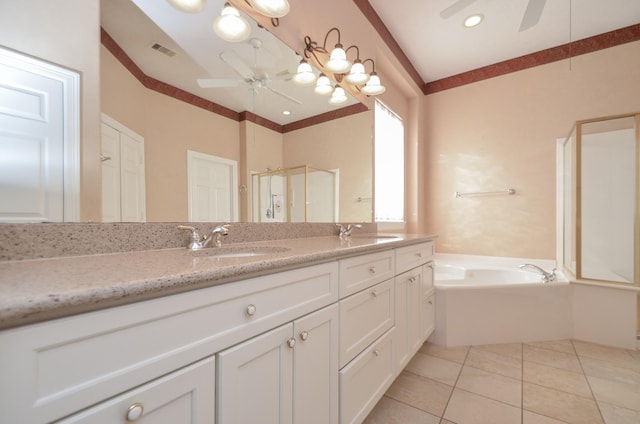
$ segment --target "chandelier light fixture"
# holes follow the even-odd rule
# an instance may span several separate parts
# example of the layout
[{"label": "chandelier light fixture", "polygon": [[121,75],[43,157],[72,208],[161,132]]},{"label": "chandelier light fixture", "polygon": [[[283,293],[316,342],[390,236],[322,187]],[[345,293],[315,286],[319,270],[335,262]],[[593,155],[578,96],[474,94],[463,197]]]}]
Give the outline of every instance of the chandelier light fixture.
[{"label": "chandelier light fixture", "polygon": [[204,8],[206,4],[206,0],[167,0],[169,4],[178,10],[188,13],[196,13],[201,12]]},{"label": "chandelier light fixture", "polygon": [[258,12],[263,15],[267,17],[274,18],[280,18],[284,16],[289,12],[290,8],[288,0],[248,0],[248,3]]},{"label": "chandelier light fixture", "polygon": [[[324,38],[324,42],[321,46],[309,36],[304,36],[304,57],[299,66],[297,74],[293,78],[295,82],[302,84],[306,81],[308,69],[303,64],[307,65],[311,62],[322,71],[316,82],[314,90],[317,94],[325,94],[333,93],[329,101],[333,104],[338,104],[348,100],[345,90],[357,95],[361,93],[368,96],[375,96],[383,93],[386,89],[381,83],[380,78],[375,71],[375,62],[369,58],[362,60],[360,56],[360,49],[356,44],[344,49],[341,40],[341,34],[339,29],[334,27],[327,32]],[[327,47],[327,42],[331,33],[337,33],[337,41],[331,51]],[[346,57],[351,50],[355,51],[355,57],[352,64]],[[364,66],[367,62],[371,63],[372,71],[368,74]],[[339,84],[334,88],[331,79]]]},{"label": "chandelier light fixture", "polygon": [[316,81],[316,76],[310,64],[303,58],[298,66],[296,73],[293,77],[293,81],[301,85],[310,85]]},{"label": "chandelier light fixture", "polygon": [[231,42],[239,42],[248,38],[250,34],[251,29],[246,19],[240,15],[239,11],[229,3],[225,3],[220,15],[214,19],[213,28],[217,35],[224,40]]}]

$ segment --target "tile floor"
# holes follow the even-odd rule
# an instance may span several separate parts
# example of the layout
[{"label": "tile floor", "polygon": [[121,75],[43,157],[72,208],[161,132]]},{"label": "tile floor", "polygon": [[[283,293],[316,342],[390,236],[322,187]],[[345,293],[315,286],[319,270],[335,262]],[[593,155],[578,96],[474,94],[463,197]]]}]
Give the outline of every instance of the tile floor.
[{"label": "tile floor", "polygon": [[588,424],[640,424],[640,351],[623,350],[575,340],[556,341],[447,348],[425,343],[367,418],[365,424],[555,424],[563,423]]}]

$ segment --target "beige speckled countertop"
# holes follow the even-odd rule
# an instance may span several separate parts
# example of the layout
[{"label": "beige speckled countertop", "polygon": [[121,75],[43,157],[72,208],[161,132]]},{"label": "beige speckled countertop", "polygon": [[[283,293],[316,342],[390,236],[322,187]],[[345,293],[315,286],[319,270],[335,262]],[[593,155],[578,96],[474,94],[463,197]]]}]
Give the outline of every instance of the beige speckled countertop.
[{"label": "beige speckled countertop", "polygon": [[202,288],[255,276],[366,253],[413,244],[433,239],[431,235],[400,235],[396,238],[377,238],[372,235],[359,235],[347,240],[340,240],[337,236],[274,240],[246,243],[241,246],[265,246],[280,248],[284,251],[257,256],[222,258],[180,248],[45,259],[0,262],[0,329],[4,329],[90,311]]}]

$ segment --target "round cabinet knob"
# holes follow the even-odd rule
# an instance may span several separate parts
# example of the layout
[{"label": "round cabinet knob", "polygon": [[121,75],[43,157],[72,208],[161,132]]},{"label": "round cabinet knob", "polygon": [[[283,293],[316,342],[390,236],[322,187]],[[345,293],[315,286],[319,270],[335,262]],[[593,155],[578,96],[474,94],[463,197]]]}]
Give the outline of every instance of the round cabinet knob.
[{"label": "round cabinet knob", "polygon": [[249,304],[246,308],[246,314],[250,316],[253,316],[256,312],[257,309],[255,305],[251,304]]},{"label": "round cabinet knob", "polygon": [[141,403],[133,403],[128,409],[126,415],[126,420],[130,422],[136,421],[143,416],[144,408]]},{"label": "round cabinet knob", "polygon": [[376,268],[373,266],[369,268],[369,272],[372,274],[375,274],[376,272]]},{"label": "round cabinet knob", "polygon": [[414,276],[413,276],[409,278],[409,282],[412,283],[416,281],[416,277]]},{"label": "round cabinet knob", "polygon": [[422,258],[423,254],[422,256],[422,252],[419,252],[416,254],[418,258]]},{"label": "round cabinet knob", "polygon": [[372,297],[375,297],[373,298],[377,297],[378,294],[377,291],[375,291],[375,290],[371,292]]},{"label": "round cabinet knob", "polygon": [[306,341],[308,339],[308,335],[309,335],[307,331],[302,331],[299,336],[302,341]]},{"label": "round cabinet knob", "polygon": [[290,338],[287,340],[287,344],[289,348],[294,348],[296,343],[296,340],[294,338]]},{"label": "round cabinet knob", "polygon": [[373,352],[375,356],[379,356],[380,353],[378,349],[374,350]]},{"label": "round cabinet knob", "polygon": [[433,302],[430,298],[430,300],[428,300],[428,302],[431,306],[433,303]]}]

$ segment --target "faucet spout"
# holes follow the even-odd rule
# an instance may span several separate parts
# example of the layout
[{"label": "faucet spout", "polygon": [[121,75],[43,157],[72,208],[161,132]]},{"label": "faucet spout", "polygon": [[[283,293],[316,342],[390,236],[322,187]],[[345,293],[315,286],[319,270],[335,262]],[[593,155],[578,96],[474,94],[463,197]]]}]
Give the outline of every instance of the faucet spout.
[{"label": "faucet spout", "polygon": [[544,283],[555,281],[557,277],[556,274],[556,270],[555,268],[550,272],[545,271],[545,270],[538,266],[533,264],[523,264],[518,267],[521,269],[531,268],[535,270],[541,274]]},{"label": "faucet spout", "polygon": [[228,229],[231,225],[227,224],[223,225],[216,226],[204,240],[201,247],[206,247],[213,239],[214,241],[215,247],[222,247],[222,237],[228,235]]},{"label": "faucet spout", "polygon": [[339,227],[339,238],[347,238],[351,236],[354,229],[358,229],[362,228],[362,224],[346,224],[348,225],[341,224],[337,224],[335,225]]}]

